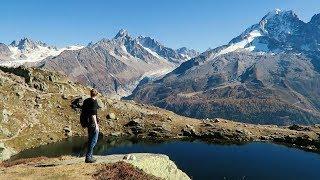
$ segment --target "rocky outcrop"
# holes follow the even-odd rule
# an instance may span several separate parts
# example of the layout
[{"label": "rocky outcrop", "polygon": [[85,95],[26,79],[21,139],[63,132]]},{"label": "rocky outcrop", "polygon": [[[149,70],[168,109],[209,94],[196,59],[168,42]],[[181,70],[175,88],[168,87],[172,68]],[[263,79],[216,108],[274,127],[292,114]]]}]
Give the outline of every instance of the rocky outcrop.
[{"label": "rocky outcrop", "polygon": [[[123,162],[131,164],[135,167],[140,169],[147,174],[153,175],[153,176],[161,179],[174,180],[186,180],[190,179],[187,174],[186,174],[177,167],[174,162],[170,160],[168,156],[164,155],[158,154],[136,153],[138,154],[119,155],[97,156],[97,162],[94,164],[85,164],[83,158],[65,157],[53,159],[45,159],[34,162],[26,160],[19,164],[15,165],[12,162],[9,168],[4,168],[9,165],[4,164],[5,167],[0,167],[5,173],[1,173],[1,177],[5,179],[20,179],[18,178],[36,179],[41,176],[47,179],[54,179],[54,177],[63,177],[67,179],[91,179],[96,176],[97,172],[104,166],[110,164],[110,165],[114,164],[118,162]],[[123,169],[121,173],[125,173],[125,169]],[[132,158],[125,158],[130,157]]]},{"label": "rocky outcrop", "polygon": [[2,124],[3,123],[8,123],[9,119],[9,115],[10,116],[13,114],[11,112],[6,109],[3,109],[2,112],[2,114],[0,114]]},{"label": "rocky outcrop", "polygon": [[65,136],[70,137],[72,136],[72,132],[71,127],[67,125],[67,127],[66,125],[63,129],[65,133]]},{"label": "rocky outcrop", "polygon": [[116,115],[114,113],[110,113],[108,114],[107,114],[106,118],[112,120],[116,120]]},{"label": "rocky outcrop", "polygon": [[12,155],[16,153],[12,148],[8,147],[6,147],[4,143],[0,142],[0,162],[4,160],[5,160],[9,159]]},{"label": "rocky outcrop", "polygon": [[32,74],[31,69],[27,69],[26,67],[22,66],[20,66],[16,68],[6,67],[0,66],[0,70],[7,73],[11,73],[20,77],[24,78],[25,82],[27,83],[31,83],[32,81]]}]

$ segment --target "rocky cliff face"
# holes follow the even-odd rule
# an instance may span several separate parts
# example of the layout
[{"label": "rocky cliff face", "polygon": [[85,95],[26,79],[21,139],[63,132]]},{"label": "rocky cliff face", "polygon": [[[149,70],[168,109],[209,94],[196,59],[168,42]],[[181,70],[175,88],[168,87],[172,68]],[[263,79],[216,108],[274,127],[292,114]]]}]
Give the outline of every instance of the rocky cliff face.
[{"label": "rocky cliff face", "polygon": [[319,42],[317,37],[319,33],[318,15],[314,16],[310,22],[304,23],[291,11],[284,11],[276,10],[269,13],[258,23],[252,26],[237,37],[231,40],[229,44],[205,52],[181,65],[162,79],[139,86],[129,98],[139,102],[148,103],[171,110],[190,117],[205,118],[221,117],[246,122],[264,124],[290,124],[294,123],[305,124],[314,124],[319,122],[320,102],[319,79],[320,75],[319,66]]},{"label": "rocky cliff face", "polygon": [[182,62],[196,55],[196,52],[192,51],[195,54],[190,54],[187,49],[179,53],[175,50],[165,47],[155,40],[148,37],[142,38],[143,37],[134,38],[130,36],[126,30],[121,30],[112,40],[104,39],[95,43],[91,43],[86,47],[80,50],[72,51],[65,51],[55,57],[44,60],[40,66],[47,69],[59,71],[68,75],[71,79],[96,88],[100,91],[112,97],[121,97],[127,95],[128,96],[142,78],[146,77],[158,77],[169,72],[179,65]]}]

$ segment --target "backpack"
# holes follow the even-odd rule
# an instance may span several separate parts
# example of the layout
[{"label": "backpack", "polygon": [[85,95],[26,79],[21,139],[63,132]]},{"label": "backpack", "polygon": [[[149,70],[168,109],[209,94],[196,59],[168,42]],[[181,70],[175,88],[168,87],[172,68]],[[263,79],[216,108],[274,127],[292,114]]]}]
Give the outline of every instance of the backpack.
[{"label": "backpack", "polygon": [[89,119],[88,116],[83,113],[81,113],[80,118],[80,123],[83,128],[84,128],[88,127],[89,123]]}]

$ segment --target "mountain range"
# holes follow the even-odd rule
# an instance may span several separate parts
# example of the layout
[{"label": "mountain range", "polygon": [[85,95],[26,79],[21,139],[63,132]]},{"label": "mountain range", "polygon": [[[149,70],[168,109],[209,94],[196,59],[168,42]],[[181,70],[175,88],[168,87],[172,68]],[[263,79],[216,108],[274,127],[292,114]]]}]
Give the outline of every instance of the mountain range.
[{"label": "mountain range", "polygon": [[219,117],[244,122],[259,124],[276,124],[280,125],[295,124],[313,124],[320,123],[320,80],[320,14],[314,15],[309,22],[304,22],[292,11],[284,11],[277,9],[268,13],[257,23],[249,27],[238,36],[234,38],[227,44],[204,52],[200,54],[196,51],[185,48],[173,49],[163,45],[153,38],[141,36],[133,37],[125,30],[120,30],[116,36],[110,39],[104,39],[86,46],[72,46],[60,49],[38,41],[33,41],[27,38],[13,42],[9,45],[0,44],[0,66],[17,66],[23,64],[58,71],[68,75],[71,79],[86,85],[89,85],[114,98],[125,98],[171,110],[179,114],[202,119]]},{"label": "mountain range", "polygon": [[58,71],[67,75],[73,80],[96,88],[100,91],[112,97],[117,98],[130,94],[140,80],[146,77],[151,78],[157,78],[171,71],[185,61],[200,54],[194,50],[190,50],[184,47],[175,50],[171,48],[166,47],[154,39],[149,37],[140,36],[135,38],[130,36],[128,32],[122,28],[113,39],[103,39],[95,43],[90,43],[86,46],[72,46],[60,49],[46,44],[39,41],[33,41],[27,38],[22,39],[19,41],[14,41],[8,46],[1,43],[0,50],[0,65],[7,66],[17,66],[23,64],[29,66],[36,66],[52,70]]},{"label": "mountain range", "polygon": [[22,38],[24,39],[14,41],[8,45],[4,44],[5,43],[0,43],[0,65],[5,66],[18,66],[22,65],[26,63],[31,63],[33,64],[51,56],[56,56],[60,54],[62,52],[66,50],[75,50],[83,48],[83,46],[77,45],[70,46],[63,48],[58,48],[54,46],[47,45],[46,43],[39,41],[33,41],[32,39],[28,38]]},{"label": "mountain range", "polygon": [[220,117],[232,119],[239,121],[260,124],[277,124],[281,125],[297,123],[302,124],[314,124],[320,122],[320,75],[320,14],[314,15],[310,22],[305,23],[292,11],[283,11],[276,9],[263,17],[260,22],[251,26],[238,36],[234,38],[227,44],[205,52],[183,63],[177,68],[159,80],[147,82],[138,86],[128,98],[137,101],[156,105],[190,117],[203,118]]}]

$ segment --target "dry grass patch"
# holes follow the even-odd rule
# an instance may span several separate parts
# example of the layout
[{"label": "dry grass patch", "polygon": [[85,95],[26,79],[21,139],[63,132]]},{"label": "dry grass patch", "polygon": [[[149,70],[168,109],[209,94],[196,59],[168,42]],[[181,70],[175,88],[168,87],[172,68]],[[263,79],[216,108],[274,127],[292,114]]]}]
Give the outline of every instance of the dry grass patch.
[{"label": "dry grass patch", "polygon": [[124,162],[116,162],[118,163],[109,164],[105,164],[101,166],[100,170],[97,171],[93,176],[94,179],[99,180],[160,180],[160,178],[158,178],[152,175],[147,174],[143,171],[132,165]]}]

